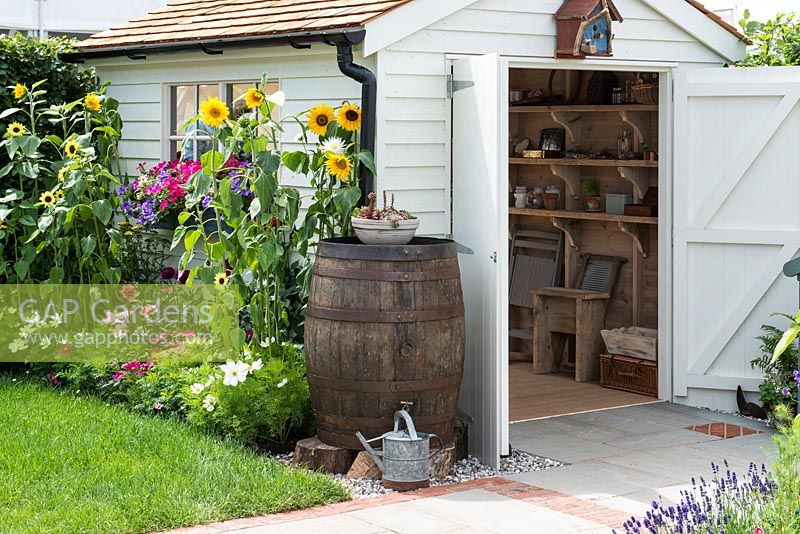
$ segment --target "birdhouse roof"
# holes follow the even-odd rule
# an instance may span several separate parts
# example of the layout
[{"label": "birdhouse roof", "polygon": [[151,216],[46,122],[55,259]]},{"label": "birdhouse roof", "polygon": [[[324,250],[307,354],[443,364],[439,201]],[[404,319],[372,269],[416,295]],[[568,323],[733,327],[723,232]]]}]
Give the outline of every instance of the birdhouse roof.
[{"label": "birdhouse roof", "polygon": [[589,19],[597,12],[607,7],[613,20],[619,22],[623,21],[621,14],[611,0],[566,0],[560,9],[556,12],[555,17],[560,20],[569,19]]}]

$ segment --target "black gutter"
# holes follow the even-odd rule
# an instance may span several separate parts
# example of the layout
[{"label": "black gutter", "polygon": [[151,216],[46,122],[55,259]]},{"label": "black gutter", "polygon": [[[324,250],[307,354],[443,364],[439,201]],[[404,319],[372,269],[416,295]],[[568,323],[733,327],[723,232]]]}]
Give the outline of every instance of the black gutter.
[{"label": "black gutter", "polygon": [[188,42],[166,43],[103,48],[94,50],[90,49],[60,55],[65,62],[81,63],[88,59],[96,59],[116,57],[128,57],[132,59],[145,59],[148,54],[153,54],[194,51],[202,51],[208,54],[218,55],[223,52],[218,48],[236,48],[289,45],[295,48],[308,48],[311,43],[320,43],[337,44],[341,42],[356,44],[363,42],[366,32],[363,28],[347,28],[315,32],[306,32],[261,36],[254,36],[224,39],[216,39]]},{"label": "black gutter", "polygon": [[[377,81],[374,73],[365,67],[353,63],[353,56],[352,43],[347,40],[336,43],[337,51],[337,59],[340,71],[347,76],[361,83],[362,87],[361,105],[362,109],[362,119],[360,143],[360,148],[375,155],[376,110],[377,92]],[[359,186],[362,193],[361,204],[367,204],[367,196],[370,192],[375,191],[375,179],[373,173],[361,163]]]}]

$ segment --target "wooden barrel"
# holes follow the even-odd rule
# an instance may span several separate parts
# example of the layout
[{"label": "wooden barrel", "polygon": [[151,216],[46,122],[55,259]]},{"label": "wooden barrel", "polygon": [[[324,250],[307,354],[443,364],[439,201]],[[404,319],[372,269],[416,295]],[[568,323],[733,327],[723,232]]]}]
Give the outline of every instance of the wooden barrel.
[{"label": "wooden barrel", "polygon": [[307,371],[318,436],[326,444],[353,449],[362,448],[355,436],[357,429],[370,439],[392,429],[394,412],[408,402],[417,430],[439,435],[445,443],[452,440],[464,362],[465,338],[464,307],[455,242],[420,237],[403,246],[364,246],[354,238],[323,240],[318,247],[306,317],[305,340]]}]

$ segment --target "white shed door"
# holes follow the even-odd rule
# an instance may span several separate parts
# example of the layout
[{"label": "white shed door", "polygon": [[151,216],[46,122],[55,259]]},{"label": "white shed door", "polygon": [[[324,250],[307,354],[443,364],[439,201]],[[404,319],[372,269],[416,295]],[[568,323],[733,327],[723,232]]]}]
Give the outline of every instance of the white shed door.
[{"label": "white shed door", "polygon": [[705,69],[678,71],[675,78],[674,215],[674,394],[694,404],[735,407],[732,392],[740,384],[745,390],[756,391],[761,377],[748,363],[758,355],[759,343],[754,339],[772,312],[793,312],[797,310],[796,283],[781,276],[782,265],[798,253],[800,242],[800,69],[771,68],[767,69]]},{"label": "white shed door", "polygon": [[460,406],[471,418],[469,441],[471,452],[488,464],[498,466],[500,453],[505,454],[508,446],[507,349],[507,316],[502,311],[507,304],[504,284],[507,279],[507,217],[505,213],[507,179],[507,106],[508,68],[495,54],[455,61],[453,67],[454,86],[452,127],[453,195],[453,235],[463,253],[459,255],[466,311],[466,359]]}]

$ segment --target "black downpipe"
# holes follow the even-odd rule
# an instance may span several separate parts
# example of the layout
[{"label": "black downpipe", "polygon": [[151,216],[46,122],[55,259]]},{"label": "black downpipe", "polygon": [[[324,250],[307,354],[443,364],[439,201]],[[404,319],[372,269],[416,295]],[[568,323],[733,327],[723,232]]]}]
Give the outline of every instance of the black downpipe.
[{"label": "black downpipe", "polygon": [[[375,156],[376,111],[377,91],[377,81],[374,73],[365,67],[353,63],[352,43],[346,41],[336,43],[337,51],[337,59],[340,71],[347,76],[362,84],[362,97],[361,101],[362,115],[362,121],[360,143],[360,148],[366,150]],[[375,191],[375,178],[372,172],[362,164],[360,170],[360,187],[362,194],[361,202],[366,205],[368,193]]]}]

